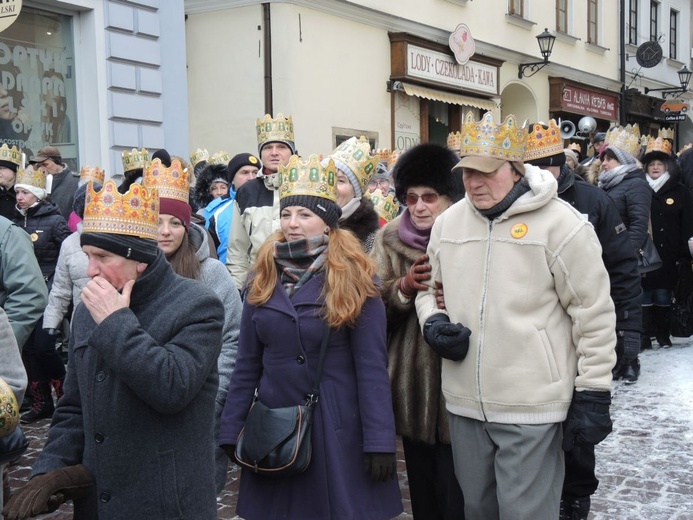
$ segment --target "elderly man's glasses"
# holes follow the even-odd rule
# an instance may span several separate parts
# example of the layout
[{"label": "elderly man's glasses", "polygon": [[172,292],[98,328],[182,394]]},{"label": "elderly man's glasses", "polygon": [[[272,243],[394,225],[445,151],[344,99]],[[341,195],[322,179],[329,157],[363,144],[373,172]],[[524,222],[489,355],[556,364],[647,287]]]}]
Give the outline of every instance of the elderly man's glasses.
[{"label": "elderly man's glasses", "polygon": [[377,179],[379,180],[374,180],[369,182],[370,185],[374,185],[382,188],[387,187],[389,187],[389,180],[385,179]]},{"label": "elderly man's glasses", "polygon": [[418,194],[414,193],[408,193],[405,198],[405,202],[407,206],[415,206],[420,198],[424,203],[428,204],[432,204],[438,201],[440,195],[436,193],[425,193],[419,196]]}]

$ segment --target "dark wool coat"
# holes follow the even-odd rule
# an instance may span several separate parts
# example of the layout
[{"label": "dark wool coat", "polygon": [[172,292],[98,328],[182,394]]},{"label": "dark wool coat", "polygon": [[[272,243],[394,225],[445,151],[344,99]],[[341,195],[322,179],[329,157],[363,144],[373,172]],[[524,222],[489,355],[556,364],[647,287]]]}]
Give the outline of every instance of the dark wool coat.
[{"label": "dark wool coat", "polygon": [[62,243],[71,233],[66,221],[55,204],[44,201],[33,207],[27,209],[27,213],[25,217],[18,213],[15,222],[29,234],[34,246],[34,252],[44,277],[47,281],[51,279],[54,273]]},{"label": "dark wool coat", "polygon": [[622,181],[618,184],[605,191],[612,199],[620,216],[628,231],[628,235],[631,241],[631,246],[637,251],[644,244],[648,230],[651,199],[651,191],[641,168],[627,173]]},{"label": "dark wool coat", "polygon": [[91,520],[156,519],[217,519],[214,479],[214,407],[218,384],[217,361],[221,346],[224,311],[220,300],[200,282],[183,278],[174,273],[160,250],[157,258],[137,280],[132,291],[130,307],[114,312],[97,326],[85,305],[78,306],[74,315],[64,396],[55,411],[47,442],[33,468],[34,475],[81,463],[92,473],[95,483],[87,497],[75,501],[75,519]]},{"label": "dark wool coat", "polygon": [[372,201],[364,197],[361,199],[361,203],[354,213],[347,218],[338,222],[339,228],[351,231],[359,240],[363,246],[366,253],[369,253],[372,248],[375,237],[380,227],[380,220],[374,208]]},{"label": "dark wool coat", "polygon": [[387,318],[389,366],[397,433],[412,440],[433,444],[439,441],[450,445],[450,439],[446,409],[441,387],[441,359],[426,343],[421,332],[413,299],[403,302],[398,293],[397,280],[408,272],[414,261],[427,252],[405,245],[400,239],[398,233],[401,217],[397,217],[385,226],[377,237],[372,253],[378,264],[382,295],[387,311]]},{"label": "dark wool coat", "polygon": [[16,194],[13,188],[7,189],[1,186],[0,187],[0,215],[10,220],[14,220],[19,216],[16,208]]},{"label": "dark wool coat", "polygon": [[640,331],[642,326],[640,301],[641,295],[641,277],[637,269],[637,259],[624,225],[612,200],[604,191],[576,176],[567,165],[564,165],[558,188],[558,196],[586,216],[594,228],[602,248],[602,258],[609,275],[611,289],[610,294],[615,306],[617,319],[617,331]]},{"label": "dark wool coat", "polygon": [[[391,519],[403,511],[397,479],[376,483],[364,472],[363,453],[395,453],[396,439],[387,371],[384,307],[379,297],[367,299],[354,329],[342,328],[331,332],[312,429],[313,451],[309,468],[303,474],[281,479],[269,479],[242,469],[237,514],[247,520],[291,519],[296,520],[350,520]],[[256,307],[246,301],[243,312],[236,368],[232,376],[221,426],[221,445],[235,445],[253,398],[254,389],[259,385],[259,399],[270,408],[302,404],[314,381],[325,323],[318,315],[324,303],[321,293],[325,273],[317,273],[289,299],[280,283],[266,304]]]},{"label": "dark wool coat", "polygon": [[79,179],[79,174],[75,174],[66,166],[61,172],[53,176],[52,187],[50,197],[50,201],[54,203],[58,208],[62,216],[67,220],[72,212],[75,193],[78,187]]},{"label": "dark wool coat", "polygon": [[642,285],[644,290],[663,289],[674,289],[678,279],[677,261],[683,260],[689,263],[691,259],[688,247],[688,239],[693,237],[693,206],[688,190],[680,181],[679,176],[672,176],[657,192],[651,191],[652,197],[651,216],[653,239],[663,264],[661,268],[645,274],[642,279]]}]

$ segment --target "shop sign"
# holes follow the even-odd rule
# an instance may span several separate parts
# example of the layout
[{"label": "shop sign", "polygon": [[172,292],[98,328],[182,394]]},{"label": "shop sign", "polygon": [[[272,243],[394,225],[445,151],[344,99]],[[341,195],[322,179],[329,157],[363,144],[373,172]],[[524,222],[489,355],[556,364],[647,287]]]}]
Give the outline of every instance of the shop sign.
[{"label": "shop sign", "polygon": [[22,0],[0,0],[0,32],[1,32],[10,26],[16,20],[20,13],[22,8]]},{"label": "shop sign", "polygon": [[682,122],[686,120],[687,116],[684,114],[673,114],[669,115],[665,115],[664,118],[665,122]]},{"label": "shop sign", "polygon": [[473,61],[469,61],[464,65],[458,64],[453,57],[442,53],[408,44],[407,51],[407,75],[441,84],[497,95],[498,83],[498,72],[497,67],[488,65]]},{"label": "shop sign", "polygon": [[618,102],[616,96],[599,93],[572,86],[564,86],[561,104],[563,109],[569,111],[582,114],[596,116],[603,119],[617,119],[617,112]]},{"label": "shop sign", "polygon": [[449,37],[449,46],[455,56],[456,62],[464,66],[475,53],[475,42],[467,25],[460,23]]}]

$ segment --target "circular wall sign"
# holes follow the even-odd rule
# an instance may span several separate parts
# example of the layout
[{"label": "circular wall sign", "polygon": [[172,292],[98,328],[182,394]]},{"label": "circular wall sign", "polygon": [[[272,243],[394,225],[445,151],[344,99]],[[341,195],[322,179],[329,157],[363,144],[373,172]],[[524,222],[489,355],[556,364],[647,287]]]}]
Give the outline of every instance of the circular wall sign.
[{"label": "circular wall sign", "polygon": [[0,2],[0,32],[4,31],[7,28],[16,20],[19,15],[22,8],[22,0],[5,0]]},{"label": "circular wall sign", "polygon": [[648,41],[638,46],[636,53],[636,60],[639,65],[645,68],[651,68],[659,64],[663,56],[663,52],[661,47],[657,41]]}]

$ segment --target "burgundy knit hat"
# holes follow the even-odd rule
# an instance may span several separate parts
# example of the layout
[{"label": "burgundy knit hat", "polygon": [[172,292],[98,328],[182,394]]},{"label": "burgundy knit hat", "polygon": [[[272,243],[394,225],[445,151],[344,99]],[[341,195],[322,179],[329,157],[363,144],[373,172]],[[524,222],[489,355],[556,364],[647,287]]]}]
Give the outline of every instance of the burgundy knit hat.
[{"label": "burgundy knit hat", "polygon": [[160,205],[159,214],[164,214],[171,215],[181,220],[187,230],[189,231],[192,211],[191,207],[189,204],[176,199],[168,198],[160,198]]}]

